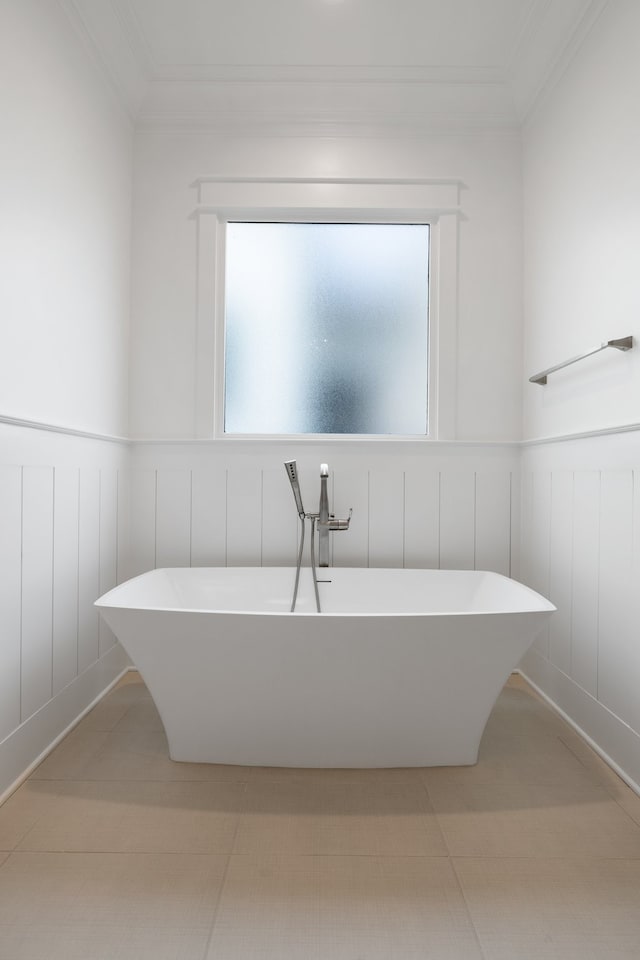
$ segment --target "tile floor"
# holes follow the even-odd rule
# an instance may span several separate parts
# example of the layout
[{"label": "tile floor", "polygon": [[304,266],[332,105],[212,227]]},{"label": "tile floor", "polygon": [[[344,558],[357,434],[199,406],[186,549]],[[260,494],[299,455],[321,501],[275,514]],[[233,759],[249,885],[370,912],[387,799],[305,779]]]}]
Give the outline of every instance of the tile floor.
[{"label": "tile floor", "polygon": [[482,743],[480,762],[475,767],[396,770],[296,770],[171,763],[158,715],[138,674],[130,673],[69,735],[0,809],[0,960],[326,960],[620,960],[640,957],[640,800],[518,677],[511,678],[492,714]]}]

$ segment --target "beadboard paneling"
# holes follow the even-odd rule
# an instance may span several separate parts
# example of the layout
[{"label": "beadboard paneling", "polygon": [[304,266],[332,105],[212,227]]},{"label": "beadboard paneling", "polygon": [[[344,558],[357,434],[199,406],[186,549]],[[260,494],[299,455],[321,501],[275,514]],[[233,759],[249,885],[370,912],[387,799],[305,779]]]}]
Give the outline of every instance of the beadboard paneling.
[{"label": "beadboard paneling", "polygon": [[[118,578],[118,540],[119,536],[118,495],[119,477],[117,469],[101,469],[100,479],[99,554],[99,594],[102,595],[115,586]],[[105,623],[99,618],[99,655],[103,656],[116,640],[115,636]]]},{"label": "beadboard paneling", "polygon": [[[529,585],[544,596],[549,597],[551,505],[551,472],[542,471],[533,475],[531,482],[531,503],[529,553],[531,581]],[[549,628],[547,625],[537,638],[534,644],[541,654],[548,659],[549,653]]]},{"label": "beadboard paneling", "polygon": [[160,470],[157,475],[156,492],[156,565],[162,567],[189,566],[191,561],[191,470]]},{"label": "beadboard paneling", "polygon": [[404,556],[405,566],[409,568],[438,568],[440,555],[440,475],[438,471],[428,469],[421,465],[405,473]]},{"label": "beadboard paneling", "polygon": [[539,445],[523,450],[522,479],[522,568],[524,581],[550,598],[558,608],[551,620],[548,637],[542,637],[523,660],[523,672],[557,703],[631,780],[640,783],[640,699],[637,692],[640,673],[640,645],[638,641],[640,565],[640,435],[632,432]]},{"label": "beadboard paneling", "polygon": [[227,480],[225,467],[205,467],[192,472],[191,562],[195,566],[210,566],[225,565],[226,559],[226,492]]},{"label": "beadboard paneling", "polygon": [[139,469],[134,471],[131,477],[131,571],[132,575],[137,575],[156,566],[156,469]]},{"label": "beadboard paneling", "polygon": [[368,503],[369,517],[369,565],[373,567],[402,567],[404,560],[405,498],[405,476],[403,471],[399,469],[372,471],[369,476]]},{"label": "beadboard paneling", "polygon": [[441,472],[440,483],[440,568],[474,569],[475,563],[476,480],[475,471],[447,469]]},{"label": "beadboard paneling", "polygon": [[[343,518],[353,508],[350,530],[331,534],[331,562],[337,566],[442,567],[487,569],[510,575],[513,551],[513,494],[518,482],[518,451],[511,446],[438,446],[376,447],[361,453],[357,444],[302,450],[297,463],[305,511],[317,512],[320,486],[319,465],[328,461],[330,511]],[[132,529],[135,572],[167,565],[294,565],[300,526],[283,462],[296,456],[290,444],[242,446],[224,443],[133,444]],[[308,564],[309,531],[303,563]]]},{"label": "beadboard paneling", "polygon": [[78,675],[78,627],[79,539],[79,468],[61,466],[54,469],[54,547],[53,570],[53,672],[52,689],[54,696]]},{"label": "beadboard paneling", "polygon": [[569,674],[580,687],[597,698],[598,619],[599,615],[600,503],[600,471],[582,470],[574,474],[573,501],[573,547],[571,561],[571,586],[572,608],[571,631],[571,664]]},{"label": "beadboard paneling", "polygon": [[0,554],[0,609],[2,617],[2,641],[0,645],[0,742],[20,724],[21,617],[21,559],[22,469],[18,466],[0,466]]},{"label": "beadboard paneling", "polygon": [[260,565],[262,561],[262,475],[260,466],[252,463],[233,464],[227,468],[227,532],[226,536],[227,548],[227,564],[233,566]]},{"label": "beadboard paneling", "polygon": [[633,608],[632,598],[639,586],[632,581],[633,557],[632,552],[634,476],[632,470],[603,470],[601,478],[600,518],[601,522],[599,588],[599,650],[603,655],[598,658],[598,699],[609,709],[640,733],[640,713],[638,691],[640,660],[638,653],[638,623],[629,616]]},{"label": "beadboard paneling", "polygon": [[21,719],[25,720],[52,697],[53,526],[53,467],[24,466],[22,482],[22,589],[21,658]]},{"label": "beadboard paneling", "polygon": [[125,445],[19,425],[0,424],[0,691],[0,796],[121,671],[128,661],[112,634],[99,632],[94,600],[117,581],[119,553],[126,548],[127,537],[120,531],[127,511],[120,511],[119,500],[126,501],[127,475],[129,454]]},{"label": "beadboard paneling", "polygon": [[493,570],[507,576],[511,574],[512,480],[512,475],[504,472],[498,473],[477,472],[476,476],[475,491],[475,569]]},{"label": "beadboard paneling", "polygon": [[78,647],[78,668],[79,674],[99,657],[99,616],[92,604],[100,594],[99,562],[100,558],[100,470],[95,467],[82,467],[80,472],[79,519],[79,624]]},{"label": "beadboard paneling", "polygon": [[571,571],[573,526],[573,498],[574,476],[572,471],[555,471],[551,476],[550,529],[549,546],[549,598],[558,608],[549,625],[549,658],[562,672],[569,673],[571,666],[572,575]]}]

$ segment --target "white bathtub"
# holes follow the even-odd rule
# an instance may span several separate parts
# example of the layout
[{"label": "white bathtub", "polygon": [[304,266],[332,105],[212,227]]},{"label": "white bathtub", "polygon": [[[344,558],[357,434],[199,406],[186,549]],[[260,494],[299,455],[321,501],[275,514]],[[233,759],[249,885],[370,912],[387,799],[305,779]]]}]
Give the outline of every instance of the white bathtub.
[{"label": "white bathtub", "polygon": [[303,569],[296,613],[289,613],[295,571],[290,568],[159,568],[122,584],[96,601],[101,613],[140,671],[160,712],[173,760],[248,765],[331,767],[394,767],[474,764],[487,718],[507,678],[555,608],[536,592],[499,574],[473,571],[331,568],[320,572],[321,615],[315,612],[310,571]]}]

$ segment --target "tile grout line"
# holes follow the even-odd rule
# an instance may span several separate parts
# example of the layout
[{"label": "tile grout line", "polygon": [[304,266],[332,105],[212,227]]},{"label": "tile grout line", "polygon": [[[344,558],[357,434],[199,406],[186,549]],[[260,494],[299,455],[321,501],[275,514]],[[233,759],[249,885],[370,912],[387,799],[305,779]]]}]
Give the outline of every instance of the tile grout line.
[{"label": "tile grout line", "polygon": [[474,922],[470,907],[465,894],[458,872],[456,868],[455,859],[451,853],[446,834],[441,824],[429,791],[427,779],[422,777],[422,784],[426,794],[445,846],[447,852],[446,857],[450,866],[459,892],[465,907],[465,911],[479,951],[480,960],[487,960],[479,935]]},{"label": "tile grout line", "polygon": [[470,906],[468,901],[458,872],[455,858],[451,856],[450,861],[451,867],[461,896],[465,906],[466,911],[478,948],[481,960],[487,960],[487,956],[483,947],[482,942],[474,921]]},{"label": "tile grout line", "polygon": [[235,846],[240,824],[240,819],[246,807],[246,800],[248,785],[248,781],[244,783],[244,789],[242,795],[242,802],[240,803],[234,831],[220,884],[219,889],[214,908],[208,936],[202,956],[202,960],[207,960],[210,953],[213,938],[215,931],[223,893],[225,888],[231,860]]}]

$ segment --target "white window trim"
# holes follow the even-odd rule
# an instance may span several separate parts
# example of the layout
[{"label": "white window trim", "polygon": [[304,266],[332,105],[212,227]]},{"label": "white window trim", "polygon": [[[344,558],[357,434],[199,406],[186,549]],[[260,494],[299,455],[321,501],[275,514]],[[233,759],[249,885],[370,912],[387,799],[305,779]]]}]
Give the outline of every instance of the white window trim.
[{"label": "white window trim", "polygon": [[198,205],[193,214],[196,224],[196,297],[194,379],[194,436],[199,439],[282,441],[285,435],[224,434],[224,242],[227,221],[422,223],[430,225],[429,350],[428,388],[429,432],[427,436],[330,435],[316,434],[286,435],[286,439],[301,443],[337,441],[455,440],[456,431],[459,222],[462,216],[459,204],[460,180],[411,180],[239,178],[202,177],[194,185],[198,190]]}]

